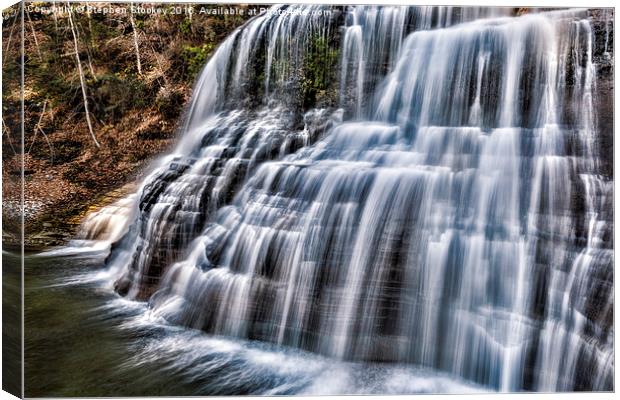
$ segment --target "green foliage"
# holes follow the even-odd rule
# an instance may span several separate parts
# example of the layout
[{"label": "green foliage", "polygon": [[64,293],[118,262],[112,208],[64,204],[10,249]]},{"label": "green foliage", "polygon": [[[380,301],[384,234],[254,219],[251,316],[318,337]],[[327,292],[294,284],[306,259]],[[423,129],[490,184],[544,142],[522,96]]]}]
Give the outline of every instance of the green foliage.
[{"label": "green foliage", "polygon": [[335,81],[335,73],[339,55],[339,50],[334,44],[329,42],[324,36],[316,35],[312,40],[310,49],[304,61],[303,70],[300,85],[303,96],[303,104],[305,108],[314,105],[318,102],[330,102],[334,94],[330,88],[331,84]]},{"label": "green foliage", "polygon": [[[214,50],[230,33],[249,18],[197,15],[190,20],[181,14],[154,15],[135,13],[133,17],[138,37],[142,74],[138,73],[134,34],[129,15],[73,13],[72,20],[77,38],[78,55],[81,62],[89,111],[95,135],[102,146],[96,149],[88,130],[84,102],[75,53],[76,44],[67,13],[47,14],[31,12],[23,22],[19,18],[18,7],[13,7],[14,16],[5,20],[3,26],[3,72],[2,76],[3,116],[3,162],[8,175],[19,177],[20,153],[28,151],[28,179],[45,193],[50,208],[29,224],[28,232],[35,233],[41,228],[40,222],[50,218],[59,226],[66,225],[65,217],[76,215],[95,197],[127,182],[148,159],[168,148],[195,77]],[[22,149],[18,139],[21,123],[25,123],[26,148]],[[21,91],[21,51],[23,45],[25,90]],[[34,128],[39,123],[39,134],[34,137]],[[21,104],[22,97],[24,101],[23,116]],[[24,27],[24,40],[20,39]],[[51,8],[51,1],[44,5]]]},{"label": "green foliage", "polygon": [[191,33],[191,29],[192,25],[191,21],[187,18],[186,18],[181,22],[180,27],[181,32],[185,35],[190,35]]},{"label": "green foliage", "polygon": [[184,46],[181,55],[185,68],[185,74],[188,79],[193,80],[197,75],[214,49],[215,45],[212,43],[207,43],[200,46],[192,46],[188,45]]},{"label": "green foliage", "polygon": [[[90,20],[86,19],[83,14],[75,14],[76,21],[83,19],[82,23],[85,28],[81,30],[82,38],[97,41],[109,40],[115,38],[118,34],[116,29],[110,25],[110,21],[101,14],[94,14]],[[48,29],[53,28],[53,25],[48,25]],[[55,37],[54,33],[50,32],[51,36]],[[83,41],[87,43],[87,40]]]},{"label": "green foliage", "polygon": [[179,91],[170,90],[166,90],[162,89],[158,94],[155,102],[157,109],[165,118],[172,119],[176,118],[180,115],[184,102],[184,98],[183,94]]},{"label": "green foliage", "polygon": [[41,101],[43,97],[48,98],[52,107],[64,107],[62,106],[74,107],[79,98],[75,95],[80,90],[78,78],[72,79],[70,73],[76,70],[74,61],[68,58],[60,59],[56,54],[44,52],[43,62],[34,62],[27,64],[25,73],[30,85],[39,96]]},{"label": "green foliage", "polygon": [[96,81],[92,80],[88,82],[93,105],[93,111],[99,120],[110,122],[114,122],[118,120],[129,110],[147,107],[153,100],[153,95],[145,83],[133,75],[119,76],[115,74],[105,74]]},{"label": "green foliage", "polygon": [[136,14],[134,14],[134,18],[136,29],[140,30],[144,30],[146,25],[146,18],[147,18],[146,14],[142,14],[138,13]]}]

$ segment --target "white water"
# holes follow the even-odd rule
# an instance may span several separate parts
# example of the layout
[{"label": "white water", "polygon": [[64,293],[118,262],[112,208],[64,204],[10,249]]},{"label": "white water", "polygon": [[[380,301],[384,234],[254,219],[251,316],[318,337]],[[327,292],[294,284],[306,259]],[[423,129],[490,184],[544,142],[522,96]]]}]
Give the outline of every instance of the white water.
[{"label": "white water", "polygon": [[432,393],[468,393],[485,392],[484,388],[432,370],[401,364],[394,365],[340,362],[296,349],[279,347],[263,343],[216,336],[209,336],[199,331],[171,327],[147,310],[144,304],[119,299],[109,302],[100,313],[119,312],[136,315],[127,320],[120,328],[129,334],[146,329],[162,329],[166,332],[164,336],[140,341],[133,357],[118,368],[143,368],[147,370],[161,359],[171,360],[165,367],[167,373],[197,386],[196,391],[208,393],[229,392],[238,386],[257,394],[266,395],[381,394]]},{"label": "white water", "polygon": [[[220,335],[261,340],[303,349],[344,360],[387,361],[439,369],[496,390],[570,391],[576,389],[610,390],[613,378],[612,276],[613,252],[610,244],[612,180],[601,173],[594,102],[597,78],[593,57],[593,31],[584,9],[511,17],[507,10],[470,10],[453,19],[453,11],[396,7],[353,7],[340,19],[321,16],[267,15],[254,19],[224,42],[202,72],[195,91],[183,137],[174,153],[162,160],[140,189],[133,223],[110,256],[110,269],[119,272],[116,289],[130,298],[149,299],[153,314],[168,321]],[[339,109],[309,109],[301,122],[295,107],[294,79],[317,35],[327,40],[341,22],[345,26],[340,42]],[[258,90],[260,102],[251,106],[243,101],[260,48],[265,49],[265,78]],[[243,108],[226,103],[227,97],[238,100]]]}]

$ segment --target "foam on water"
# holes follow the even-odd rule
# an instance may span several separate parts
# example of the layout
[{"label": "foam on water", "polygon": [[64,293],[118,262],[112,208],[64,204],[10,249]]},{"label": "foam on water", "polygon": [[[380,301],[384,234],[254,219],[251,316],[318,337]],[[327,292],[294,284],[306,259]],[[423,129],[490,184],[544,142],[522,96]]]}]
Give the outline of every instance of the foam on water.
[{"label": "foam on water", "polygon": [[210,336],[202,332],[168,325],[149,311],[144,303],[115,299],[106,306],[108,313],[116,308],[139,313],[119,327],[129,333],[139,329],[165,329],[165,335],[138,343],[132,358],[119,367],[141,367],[147,370],[152,362],[169,359],[166,368],[170,374],[179,375],[188,381],[199,381],[206,376],[212,377],[204,383],[204,392],[233,391],[238,384],[253,386],[252,393],[263,395],[299,394],[304,395],[339,394],[396,394],[419,393],[471,393],[488,391],[479,386],[436,371],[404,365],[386,365],[358,363],[345,363],[298,350],[231,338]]},{"label": "foam on water", "polygon": [[[95,215],[88,224],[114,241],[107,263],[110,283],[121,296],[150,303],[148,325],[162,321],[252,342],[220,354],[198,332],[186,331],[153,344],[151,355],[178,352],[169,369],[200,363],[203,375],[187,370],[188,379],[208,379],[230,389],[231,379],[253,380],[253,386],[284,392],[321,391],[323,379],[330,394],[353,391],[450,390],[435,372],[428,380],[417,371],[440,371],[497,391],[610,390],[613,386],[613,287],[612,208],[613,178],[603,166],[608,160],[595,104],[599,97],[596,58],[597,45],[590,12],[582,8],[514,17],[509,9],[294,6],[290,10],[311,13],[270,13],[255,18],[229,36],[206,65],[197,83],[178,147],[157,163],[140,187],[122,223],[108,223],[117,213]],[[332,107],[307,108],[299,98],[304,84],[297,79],[319,42],[339,51],[338,111]],[[332,374],[316,371],[314,362],[299,362],[299,371],[270,370],[260,377],[254,345],[257,340],[276,344],[286,356],[325,360],[292,347],[334,358]],[[188,340],[204,353],[187,353],[178,347]],[[230,367],[230,377],[208,372]],[[403,383],[411,370],[413,387]],[[392,366],[377,366],[376,361],[391,362]]]}]

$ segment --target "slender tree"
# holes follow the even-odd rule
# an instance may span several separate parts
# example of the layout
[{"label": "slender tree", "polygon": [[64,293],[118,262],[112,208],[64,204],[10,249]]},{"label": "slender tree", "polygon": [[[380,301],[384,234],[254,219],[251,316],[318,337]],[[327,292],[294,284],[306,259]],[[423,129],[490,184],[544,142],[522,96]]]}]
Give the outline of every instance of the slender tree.
[{"label": "slender tree", "polygon": [[38,41],[35,30],[34,25],[30,16],[30,13],[29,13],[26,8],[26,15],[28,19],[30,27],[31,27],[32,35],[37,52],[40,61],[43,61]]},{"label": "slender tree", "polygon": [[[19,11],[17,11],[14,18],[13,23],[11,27],[6,46],[5,53],[6,54],[8,54],[10,47],[13,34],[16,24],[18,19]],[[3,57],[2,62],[3,67],[4,65],[5,60],[9,58],[10,57]]]},{"label": "slender tree", "polygon": [[83,97],[85,111],[87,123],[89,130],[91,136],[95,144],[99,148],[100,146],[94,133],[89,113],[87,93],[86,85],[83,71],[82,66],[79,55],[78,39],[72,17],[72,12],[73,11],[69,10],[69,21],[74,41],[74,47],[77,65],[79,74]]},{"label": "slender tree", "polygon": [[50,151],[51,162],[53,163],[54,159],[54,154],[53,147],[47,135],[44,131],[42,127],[42,122],[46,112],[46,107],[48,102],[47,98],[43,104],[42,111],[41,111],[39,119],[37,123],[34,127],[33,132],[34,133],[32,141],[30,145],[27,153],[29,154],[36,141],[39,132],[41,133],[46,142]]},{"label": "slender tree", "polygon": [[12,138],[10,132],[10,130],[6,124],[4,120],[4,118],[2,118],[2,129],[4,134],[6,134],[8,140],[9,146],[10,146],[12,150],[14,155],[16,155],[18,154],[16,150],[15,149]]},{"label": "slender tree", "polygon": [[54,1],[52,1],[53,12],[52,13],[53,18],[54,22],[55,32],[58,33],[58,22],[56,12],[56,2]]},{"label": "slender tree", "polygon": [[135,53],[136,53],[137,65],[138,72],[141,76],[142,74],[141,62],[140,55],[138,41],[138,34],[133,16],[133,12],[129,12],[130,17],[130,21],[132,28],[134,41]]},{"label": "slender tree", "polygon": [[[92,77],[95,82],[98,81],[93,67],[91,56],[91,51],[95,46],[92,33],[91,14],[87,12],[88,22],[88,28],[90,41],[86,48],[86,52],[88,64],[89,69]],[[78,26],[77,32],[78,38],[80,34]]]}]

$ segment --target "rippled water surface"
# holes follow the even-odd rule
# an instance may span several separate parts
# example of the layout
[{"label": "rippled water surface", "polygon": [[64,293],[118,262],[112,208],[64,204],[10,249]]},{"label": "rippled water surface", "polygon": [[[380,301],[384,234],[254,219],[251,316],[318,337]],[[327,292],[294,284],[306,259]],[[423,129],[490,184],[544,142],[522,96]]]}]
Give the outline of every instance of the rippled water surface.
[{"label": "rippled water surface", "polygon": [[93,252],[75,256],[50,257],[30,256],[26,261],[25,333],[26,347],[26,396],[85,396],[275,394],[319,394],[461,392],[477,391],[483,389],[439,372],[404,365],[343,363],[298,350],[274,346],[269,344],[208,335],[201,332],[167,325],[151,316],[147,303],[128,301],[113,293],[103,267],[104,253]]}]

